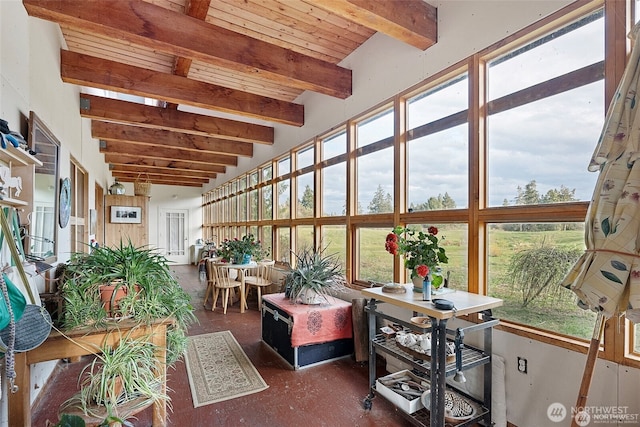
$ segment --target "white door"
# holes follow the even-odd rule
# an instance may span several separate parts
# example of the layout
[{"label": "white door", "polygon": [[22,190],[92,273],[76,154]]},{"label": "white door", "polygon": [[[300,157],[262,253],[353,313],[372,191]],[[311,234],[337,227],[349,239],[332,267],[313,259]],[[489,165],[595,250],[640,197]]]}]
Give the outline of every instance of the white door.
[{"label": "white door", "polygon": [[189,257],[188,236],[187,232],[188,228],[188,210],[184,209],[161,209],[158,223],[159,245],[164,248],[166,258],[173,263],[178,264],[189,264]]}]

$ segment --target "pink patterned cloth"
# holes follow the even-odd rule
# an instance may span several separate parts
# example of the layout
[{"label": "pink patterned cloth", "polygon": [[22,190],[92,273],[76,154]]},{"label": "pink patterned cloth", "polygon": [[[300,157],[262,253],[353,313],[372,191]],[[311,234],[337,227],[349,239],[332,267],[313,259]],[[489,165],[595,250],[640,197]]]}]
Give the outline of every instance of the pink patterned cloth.
[{"label": "pink patterned cloth", "polygon": [[293,320],[293,325],[291,333],[291,343],[292,347],[328,342],[345,338],[352,338],[352,304],[336,298],[328,298],[331,304],[309,305],[292,303],[283,293],[263,295],[263,299],[289,315]]}]

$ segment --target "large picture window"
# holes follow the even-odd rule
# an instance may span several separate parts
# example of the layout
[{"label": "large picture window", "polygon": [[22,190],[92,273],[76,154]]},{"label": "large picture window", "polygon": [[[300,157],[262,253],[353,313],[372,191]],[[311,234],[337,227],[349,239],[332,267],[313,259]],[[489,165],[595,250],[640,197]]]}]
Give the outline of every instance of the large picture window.
[{"label": "large picture window", "polygon": [[[626,56],[625,44],[606,39],[613,33],[605,29],[604,9],[576,14],[578,6],[569,6],[556,23],[547,19],[495,44],[374,106],[277,157],[255,171],[263,171],[258,185],[263,205],[256,219],[252,212],[246,220],[241,216],[235,180],[220,186],[211,200],[203,198],[205,204],[219,203],[222,223],[212,226],[213,231],[241,223],[273,229],[274,257],[292,262],[290,251],[310,242],[326,246],[341,257],[348,280],[354,287],[380,283],[409,281],[401,260],[384,251],[385,237],[395,225],[438,226],[450,261],[442,267],[452,288],[500,297],[505,305],[493,312],[509,329],[530,337],[538,331],[541,340],[563,346],[589,340],[596,314],[578,308],[572,292],[556,286],[584,248],[584,220],[598,175],[586,169],[603,125],[607,104],[621,74],[619,61],[607,61]],[[624,353],[617,346],[624,346],[629,355],[640,359],[640,332],[627,325],[625,342],[605,338],[604,345],[608,355]],[[274,165],[273,173],[264,176],[267,165]],[[265,199],[273,199],[271,209]]]}]

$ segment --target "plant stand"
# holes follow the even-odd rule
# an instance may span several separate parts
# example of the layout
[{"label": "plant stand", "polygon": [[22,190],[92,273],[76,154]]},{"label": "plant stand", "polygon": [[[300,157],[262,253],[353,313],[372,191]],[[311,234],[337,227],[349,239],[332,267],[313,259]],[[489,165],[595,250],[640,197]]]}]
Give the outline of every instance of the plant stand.
[{"label": "plant stand", "polygon": [[[130,338],[138,338],[144,336],[149,336],[152,343],[158,347],[156,357],[158,368],[158,377],[162,379],[163,388],[166,388],[166,335],[167,327],[173,323],[169,320],[159,321],[150,325],[142,325],[126,320],[114,325],[99,329],[91,328],[76,329],[64,333],[75,341],[68,339],[57,331],[53,330],[45,342],[35,349],[15,355],[16,384],[19,388],[16,393],[8,393],[8,424],[14,426],[31,427],[30,389],[31,365],[42,362],[92,354],[92,349],[96,349],[106,342],[115,345],[120,334],[125,335],[131,331]],[[157,427],[163,427],[167,426],[166,407],[166,402],[154,403],[152,426]]]}]

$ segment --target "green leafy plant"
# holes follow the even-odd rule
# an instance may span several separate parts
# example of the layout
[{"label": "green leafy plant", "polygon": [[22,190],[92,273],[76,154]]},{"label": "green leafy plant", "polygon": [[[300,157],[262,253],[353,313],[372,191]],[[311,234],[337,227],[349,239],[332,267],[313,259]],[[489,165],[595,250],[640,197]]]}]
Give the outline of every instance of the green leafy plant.
[{"label": "green leafy plant", "polygon": [[[563,288],[557,286],[562,280],[566,274],[583,252],[580,248],[565,248],[550,244],[543,240],[534,247],[517,252],[511,258],[508,266],[507,275],[514,288],[519,290],[521,294],[521,306],[526,307],[538,298],[550,297],[554,299],[567,298]],[[567,296],[571,298],[572,294]]]},{"label": "green leafy plant", "polygon": [[158,366],[155,358],[156,346],[150,341],[148,336],[132,338],[133,330],[116,340],[116,346],[106,342],[99,349],[93,362],[86,366],[81,373],[79,381],[81,390],[61,405],[61,411],[76,409],[88,416],[100,419],[111,420],[129,417],[133,413],[153,403],[160,401],[170,401],[163,389],[163,380],[158,375]]},{"label": "green leafy plant", "polygon": [[[428,227],[427,233],[407,227],[397,226],[387,236],[385,242],[385,249],[394,256],[401,255],[404,257],[404,266],[411,271],[411,278],[418,276],[424,277],[434,271],[440,263],[447,263],[448,259],[445,249],[439,245],[438,233],[438,229],[433,226]],[[438,287],[441,283],[433,284]]]},{"label": "green leafy plant", "polygon": [[61,327],[66,330],[82,327],[93,326],[101,327],[107,324],[112,316],[107,313],[100,298],[100,288],[102,284],[115,282],[121,287],[126,287],[128,291],[126,296],[118,302],[117,317],[126,317],[133,321],[147,324],[164,319],[172,319],[175,323],[168,329],[174,338],[169,342],[167,362],[171,364],[178,360],[186,349],[186,333],[188,326],[196,321],[193,307],[190,301],[190,296],[181,287],[171,270],[167,259],[156,251],[145,247],[136,247],[129,241],[126,245],[121,242],[119,246],[94,248],[90,253],[73,253],[60,278],[63,296],[65,301]]},{"label": "green leafy plant", "polygon": [[232,262],[240,263],[244,255],[248,255],[262,259],[263,253],[261,242],[255,238],[254,234],[248,234],[241,238],[225,239],[217,250],[217,255],[221,257],[223,262]]},{"label": "green leafy plant", "polygon": [[326,248],[322,249],[310,247],[305,247],[298,253],[293,253],[295,260],[295,266],[285,277],[285,285],[286,293],[292,301],[307,301],[307,291],[328,302],[328,296],[336,295],[341,292],[345,291],[347,281],[342,271],[342,267],[337,254],[325,254]]}]

